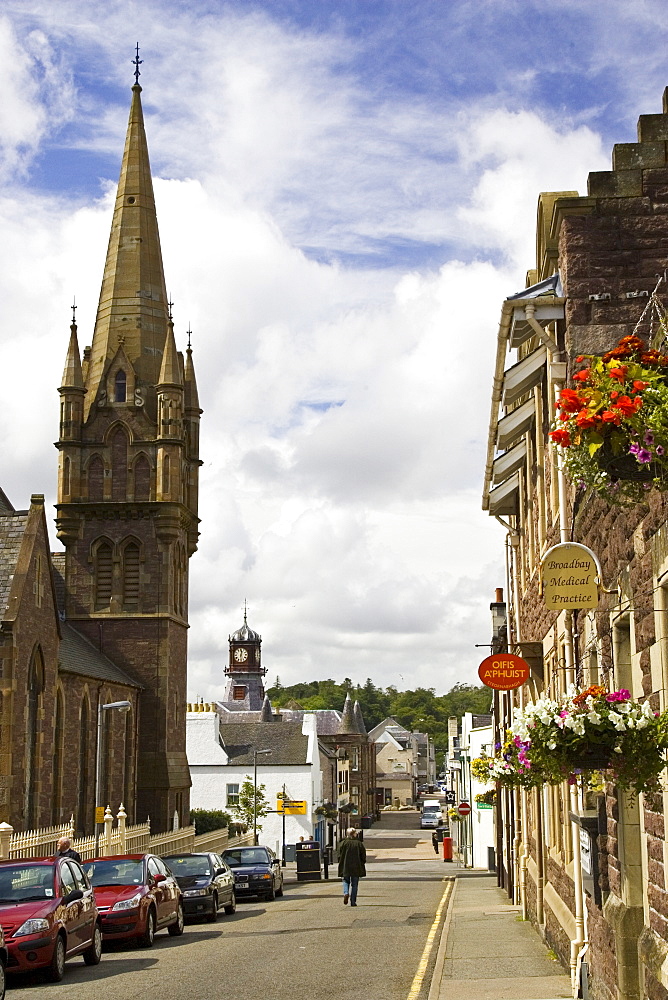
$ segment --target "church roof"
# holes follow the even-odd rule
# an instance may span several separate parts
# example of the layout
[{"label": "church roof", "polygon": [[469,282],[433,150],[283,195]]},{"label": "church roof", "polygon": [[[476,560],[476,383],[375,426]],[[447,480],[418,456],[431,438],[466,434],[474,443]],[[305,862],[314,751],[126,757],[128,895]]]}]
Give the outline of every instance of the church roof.
[{"label": "church roof", "polygon": [[6,511],[0,506],[0,617],[4,615],[9,601],[11,588],[23,538],[29,515],[29,511]]},{"label": "church roof", "polygon": [[59,669],[66,673],[76,674],[119,685],[138,688],[142,687],[138,682],[132,679],[74,628],[67,623],[61,623],[62,637],[58,653]]},{"label": "church roof", "polygon": [[[336,710],[319,710],[311,710],[307,713],[314,715],[316,719],[316,730],[318,736],[329,736],[338,734],[341,720],[341,714]],[[279,708],[281,719],[285,722],[291,723],[299,721],[301,723],[305,714],[307,714],[305,709],[296,710],[284,708]]]},{"label": "church roof", "polygon": [[253,766],[253,749],[271,749],[271,755],[258,755],[258,764],[268,766],[302,765],[308,763],[308,736],[303,734],[301,722],[297,723],[268,724],[260,722],[256,723],[227,723],[220,726],[220,740],[231,765]]}]

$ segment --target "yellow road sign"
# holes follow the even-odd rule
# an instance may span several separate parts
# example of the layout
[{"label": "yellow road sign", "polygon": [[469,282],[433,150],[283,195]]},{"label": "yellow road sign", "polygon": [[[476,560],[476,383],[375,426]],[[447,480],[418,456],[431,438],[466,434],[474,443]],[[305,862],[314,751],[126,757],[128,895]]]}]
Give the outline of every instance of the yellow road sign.
[{"label": "yellow road sign", "polygon": [[307,811],[307,804],[305,800],[299,800],[277,799],[277,812],[286,814],[287,815],[296,815],[298,814],[305,815]]}]

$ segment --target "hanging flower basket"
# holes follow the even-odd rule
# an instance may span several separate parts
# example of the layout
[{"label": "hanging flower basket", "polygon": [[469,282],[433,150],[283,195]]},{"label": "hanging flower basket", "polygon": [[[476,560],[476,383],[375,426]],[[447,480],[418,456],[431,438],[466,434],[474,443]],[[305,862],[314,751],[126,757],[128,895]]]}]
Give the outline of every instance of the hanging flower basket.
[{"label": "hanging flower basket", "polygon": [[[562,388],[556,405],[558,413],[549,437],[564,450],[564,464],[572,480],[605,496],[610,503],[639,502],[652,487],[668,491],[668,355],[647,347],[641,338],[634,335],[621,338],[616,348],[602,355],[581,355],[575,361],[583,366],[573,374],[573,387]],[[666,322],[663,314],[659,323],[661,336],[665,338]]]},{"label": "hanging flower basket", "polygon": [[513,740],[519,741],[523,749],[523,758],[536,778],[545,783],[556,784],[566,779],[573,782],[580,773],[606,772],[607,779],[632,792],[652,793],[658,790],[660,777],[666,766],[666,750],[668,746],[668,713],[655,713],[648,702],[641,703],[632,699],[629,692],[623,689],[608,694],[602,686],[594,685],[582,691],[573,688],[561,700],[541,699],[516,712],[511,731]]}]

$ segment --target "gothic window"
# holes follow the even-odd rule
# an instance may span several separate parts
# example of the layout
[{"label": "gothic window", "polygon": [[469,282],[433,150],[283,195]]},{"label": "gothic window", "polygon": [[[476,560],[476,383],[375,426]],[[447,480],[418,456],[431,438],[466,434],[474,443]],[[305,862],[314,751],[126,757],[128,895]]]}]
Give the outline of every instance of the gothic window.
[{"label": "gothic window", "polygon": [[35,598],[35,603],[36,607],[41,608],[44,594],[44,573],[43,560],[41,554],[38,554],[36,558],[35,569],[35,578],[33,586],[33,590]]},{"label": "gothic window", "polygon": [[41,651],[38,647],[32,657],[28,674],[25,742],[24,822],[27,830],[34,828],[37,822],[37,796],[40,761],[38,729],[43,687],[44,667]]},{"label": "gothic window", "polygon": [[115,402],[120,403],[126,402],[126,391],[127,385],[126,374],[123,370],[119,370],[115,376],[114,387],[114,398]]},{"label": "gothic window", "polygon": [[170,492],[170,456],[166,454],[163,458],[162,469],[162,492],[163,496],[169,496]]},{"label": "gothic window", "polygon": [[112,591],[113,559],[111,544],[103,540],[98,546],[95,555],[95,609],[109,607]]},{"label": "gothic window", "polygon": [[88,815],[90,811],[90,804],[91,798],[89,785],[90,765],[90,711],[87,695],[82,701],[80,719],[79,754],[79,781],[77,803],[77,829],[84,834],[88,828]]},{"label": "gothic window", "polygon": [[94,455],[89,462],[88,471],[88,499],[91,501],[102,501],[104,497],[104,465],[100,455]]},{"label": "gothic window", "polygon": [[69,457],[65,457],[63,464],[63,493],[66,497],[70,495],[70,477],[71,463]]},{"label": "gothic window", "polygon": [[138,544],[131,542],[125,546],[123,553],[123,609],[136,609],[139,604],[140,580],[140,550]]},{"label": "gothic window", "polygon": [[114,433],[111,439],[112,477],[112,501],[123,501],[127,500],[128,440],[125,431],[119,427]]},{"label": "gothic window", "polygon": [[149,462],[147,458],[144,454],[140,454],[134,465],[134,499],[138,501],[146,501],[150,500],[150,490],[151,472]]},{"label": "gothic window", "polygon": [[63,698],[62,692],[58,691],[56,697],[54,733],[54,752],[52,798],[52,822],[55,826],[61,821],[61,804],[63,769],[64,735],[64,721]]}]

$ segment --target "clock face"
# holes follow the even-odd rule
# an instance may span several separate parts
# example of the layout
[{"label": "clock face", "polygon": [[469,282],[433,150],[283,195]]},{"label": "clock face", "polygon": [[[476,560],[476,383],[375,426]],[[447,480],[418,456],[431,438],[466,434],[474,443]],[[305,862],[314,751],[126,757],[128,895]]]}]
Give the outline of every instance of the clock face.
[{"label": "clock face", "polygon": [[235,661],[240,663],[246,661],[248,657],[248,653],[246,649],[242,648],[237,648],[234,652],[234,657]]}]

